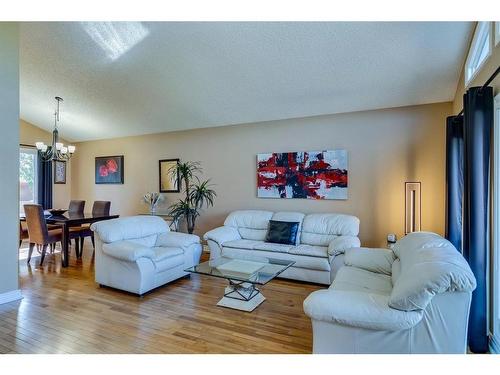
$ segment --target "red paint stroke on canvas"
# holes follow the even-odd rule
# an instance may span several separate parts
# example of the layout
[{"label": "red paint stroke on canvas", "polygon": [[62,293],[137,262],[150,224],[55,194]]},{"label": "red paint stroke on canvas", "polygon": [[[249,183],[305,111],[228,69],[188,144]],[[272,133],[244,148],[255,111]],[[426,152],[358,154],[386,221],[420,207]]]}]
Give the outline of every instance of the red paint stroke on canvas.
[{"label": "red paint stroke on canvas", "polygon": [[318,190],[322,188],[326,189],[330,189],[334,187],[347,188],[348,184],[348,175],[347,170],[337,168],[333,168],[330,164],[323,159],[323,153],[316,155],[316,159],[309,162],[310,156],[306,151],[302,153],[274,153],[266,160],[258,162],[257,181],[259,188],[269,189],[276,188],[281,198],[286,198],[286,189],[291,190],[293,198],[325,199],[325,196],[318,194]]}]

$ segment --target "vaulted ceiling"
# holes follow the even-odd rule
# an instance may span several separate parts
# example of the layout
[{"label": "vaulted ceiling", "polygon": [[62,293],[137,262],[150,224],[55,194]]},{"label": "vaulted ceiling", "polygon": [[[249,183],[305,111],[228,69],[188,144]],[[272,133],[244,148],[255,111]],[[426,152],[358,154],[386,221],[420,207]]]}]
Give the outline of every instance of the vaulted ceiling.
[{"label": "vaulted ceiling", "polygon": [[453,99],[473,25],[467,22],[418,22],[378,23],[372,22],[290,23],[224,22],[220,23],[152,22],[106,23],[66,22],[62,23],[23,23],[21,27],[20,73],[21,83],[21,118],[50,131],[53,125],[54,96],[62,96],[65,101],[61,110],[61,135],[69,140],[78,141],[282,119],[448,101]]}]

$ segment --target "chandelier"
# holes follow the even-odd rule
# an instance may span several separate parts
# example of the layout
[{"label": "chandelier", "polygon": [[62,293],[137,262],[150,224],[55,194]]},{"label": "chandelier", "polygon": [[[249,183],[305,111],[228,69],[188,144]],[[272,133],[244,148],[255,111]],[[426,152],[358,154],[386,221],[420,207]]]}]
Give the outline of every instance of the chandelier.
[{"label": "chandelier", "polygon": [[60,109],[60,103],[64,100],[60,97],[55,97],[57,104],[56,110],[54,114],[55,119],[54,124],[54,128],[53,132],[52,143],[50,146],[45,144],[44,142],[36,142],[35,145],[37,149],[42,160],[46,162],[58,160],[62,161],[70,159],[74,153],[76,149],[76,147],[72,145],[65,146],[63,143],[59,142],[58,131],[58,124],[60,119],[59,115]]}]

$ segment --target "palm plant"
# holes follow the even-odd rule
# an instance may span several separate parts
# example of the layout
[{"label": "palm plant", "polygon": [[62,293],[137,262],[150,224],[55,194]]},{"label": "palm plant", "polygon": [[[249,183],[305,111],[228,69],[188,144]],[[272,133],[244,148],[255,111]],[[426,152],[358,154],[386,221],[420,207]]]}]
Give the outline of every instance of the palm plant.
[{"label": "palm plant", "polygon": [[199,217],[204,206],[206,207],[213,206],[216,195],[216,192],[210,188],[209,180],[201,181],[198,176],[203,172],[199,162],[188,162],[181,162],[169,169],[169,174],[175,178],[179,178],[178,182],[179,186],[183,191],[185,195],[183,199],[181,199],[169,207],[169,213],[175,221],[182,219],[186,219],[188,233],[192,234],[195,227],[196,219]]}]

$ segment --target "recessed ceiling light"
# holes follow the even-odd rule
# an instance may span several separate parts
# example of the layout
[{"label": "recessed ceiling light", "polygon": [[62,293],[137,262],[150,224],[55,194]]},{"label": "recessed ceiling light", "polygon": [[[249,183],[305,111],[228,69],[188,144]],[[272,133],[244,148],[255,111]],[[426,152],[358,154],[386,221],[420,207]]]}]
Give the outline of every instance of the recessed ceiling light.
[{"label": "recessed ceiling light", "polygon": [[97,43],[111,60],[116,60],[145,38],[149,34],[149,30],[140,22],[81,22],[81,24],[86,33]]}]

